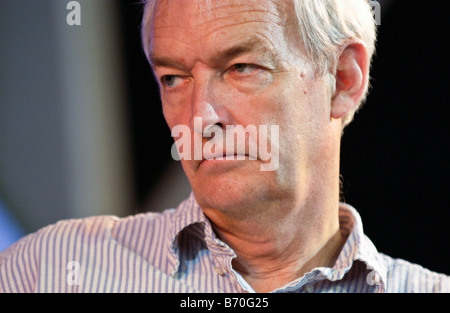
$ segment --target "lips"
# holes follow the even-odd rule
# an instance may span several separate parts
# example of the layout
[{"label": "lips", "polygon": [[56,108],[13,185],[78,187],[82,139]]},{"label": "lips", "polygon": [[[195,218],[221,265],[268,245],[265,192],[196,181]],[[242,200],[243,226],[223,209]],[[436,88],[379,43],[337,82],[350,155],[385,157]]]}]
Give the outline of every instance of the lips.
[{"label": "lips", "polygon": [[208,154],[205,154],[203,157],[202,162],[206,160],[250,160],[256,160],[256,158],[255,157],[251,157],[247,154],[228,153],[212,153]]},{"label": "lips", "polygon": [[209,148],[203,145],[202,157],[202,161],[207,160],[211,160],[215,159],[220,160],[258,160],[258,150],[256,144],[251,143],[246,145],[238,144],[229,146],[221,142],[218,149],[218,143],[213,143],[212,148]]},{"label": "lips", "polygon": [[206,153],[205,155],[204,153],[202,160],[197,163],[197,167],[201,166],[205,161],[212,161],[216,160],[221,161],[232,161],[257,160],[257,158],[249,155],[250,154],[244,153],[246,154],[232,153]]}]

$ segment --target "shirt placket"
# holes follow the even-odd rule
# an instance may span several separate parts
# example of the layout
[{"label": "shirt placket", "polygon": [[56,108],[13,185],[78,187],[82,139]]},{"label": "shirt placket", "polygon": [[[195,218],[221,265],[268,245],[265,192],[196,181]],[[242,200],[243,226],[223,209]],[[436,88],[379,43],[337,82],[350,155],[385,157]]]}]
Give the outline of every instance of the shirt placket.
[{"label": "shirt placket", "polygon": [[207,239],[206,241],[208,249],[211,253],[212,257],[213,269],[216,275],[220,276],[223,279],[227,280],[233,292],[247,292],[245,288],[240,284],[237,277],[234,273],[234,271],[232,268],[232,261],[236,256],[233,250],[227,245],[218,239]]}]

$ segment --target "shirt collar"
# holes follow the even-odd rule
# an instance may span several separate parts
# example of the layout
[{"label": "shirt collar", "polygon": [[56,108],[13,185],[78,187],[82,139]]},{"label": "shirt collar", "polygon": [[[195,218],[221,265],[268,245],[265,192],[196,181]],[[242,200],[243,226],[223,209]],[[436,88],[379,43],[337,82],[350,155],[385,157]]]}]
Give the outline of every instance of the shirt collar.
[{"label": "shirt collar", "polygon": [[386,285],[387,269],[383,261],[381,256],[369,238],[364,233],[361,218],[355,208],[345,203],[341,203],[339,210],[340,229],[342,234],[348,236],[343,248],[333,268],[335,270],[336,279],[342,278],[351,268],[354,261],[360,261],[365,264],[368,271],[367,282],[369,284],[380,286],[382,290],[386,290]]},{"label": "shirt collar", "polygon": [[[357,211],[351,206],[344,203],[340,203],[339,212],[339,220],[341,233],[348,238],[333,268],[327,270],[324,274],[331,280],[340,280],[351,268],[354,261],[360,261],[365,264],[369,273],[367,279],[367,283],[375,285],[380,285],[382,290],[385,290],[385,286],[387,270],[377,250],[371,241],[364,233],[361,218]],[[191,192],[190,196],[178,206],[173,216],[170,230],[168,233],[170,245],[170,263],[169,274],[172,275],[178,270],[179,265],[178,236],[187,228],[194,225],[202,227],[205,234],[205,239],[210,247],[210,242],[223,248],[224,244],[216,237],[209,220],[205,215]]]},{"label": "shirt collar", "polygon": [[222,242],[218,239],[214,232],[211,224],[209,220],[203,212],[196,200],[192,192],[191,193],[188,198],[181,203],[177,208],[172,218],[168,235],[168,242],[170,242],[169,257],[170,262],[169,269],[169,274],[173,275],[177,272],[179,265],[179,255],[178,238],[183,232],[185,230],[190,227],[200,227],[205,236],[204,240],[210,250],[216,250],[213,246],[220,247],[220,249],[229,248]]},{"label": "shirt collar", "polygon": [[169,234],[172,242],[177,238],[178,234],[191,225],[196,224],[202,224],[209,223],[209,221],[198,204],[194,197],[192,191],[188,198],[181,203],[177,208],[173,216],[170,230]]}]

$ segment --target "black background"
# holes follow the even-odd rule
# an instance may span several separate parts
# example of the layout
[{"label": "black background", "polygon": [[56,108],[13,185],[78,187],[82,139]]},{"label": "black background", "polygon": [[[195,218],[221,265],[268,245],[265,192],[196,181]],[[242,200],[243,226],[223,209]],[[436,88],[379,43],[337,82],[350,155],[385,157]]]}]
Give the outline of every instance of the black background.
[{"label": "black background", "polygon": [[[362,217],[365,232],[380,251],[393,257],[403,258],[433,270],[449,274],[450,257],[449,248],[450,228],[449,221],[450,217],[448,200],[449,188],[449,136],[448,93],[450,85],[448,11],[442,0],[428,1],[392,1],[388,11],[384,11],[379,28],[377,50],[372,69],[372,90],[366,102],[352,124],[346,128],[342,141],[341,173],[343,177],[345,200],[356,208]],[[126,60],[128,75],[129,112],[136,193],[136,207],[142,207],[149,190],[153,187],[171,159],[170,148],[173,142],[162,115],[158,90],[141,48],[139,33],[142,7],[137,1],[121,0],[120,9],[123,19],[122,28],[126,46]]]}]

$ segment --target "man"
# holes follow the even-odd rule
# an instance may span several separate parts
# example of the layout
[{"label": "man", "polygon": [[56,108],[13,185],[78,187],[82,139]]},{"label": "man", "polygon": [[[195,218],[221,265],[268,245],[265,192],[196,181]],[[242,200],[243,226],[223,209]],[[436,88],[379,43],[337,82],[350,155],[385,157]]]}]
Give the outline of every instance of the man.
[{"label": "man", "polygon": [[[172,130],[184,125],[184,134],[174,134],[176,142],[191,133],[177,148],[182,157],[182,164],[193,190],[192,195],[176,209],[157,214],[150,213],[125,218],[101,217],[59,222],[23,239],[0,256],[0,290],[18,292],[291,292],[450,292],[450,278],[405,261],[391,258],[378,252],[362,231],[361,221],[354,208],[339,202],[339,155],[341,134],[367,93],[371,57],[374,51],[375,28],[368,4],[365,0],[289,0],[281,1],[259,0],[148,0],[143,19],[143,41],[145,51],[160,86],[164,117]],[[265,126],[277,126],[275,133],[245,133],[245,143],[229,145],[224,139],[234,127]],[[270,145],[275,167],[263,171],[261,167],[273,161],[262,156],[261,144]],[[249,148],[257,142],[256,153]]]}]

